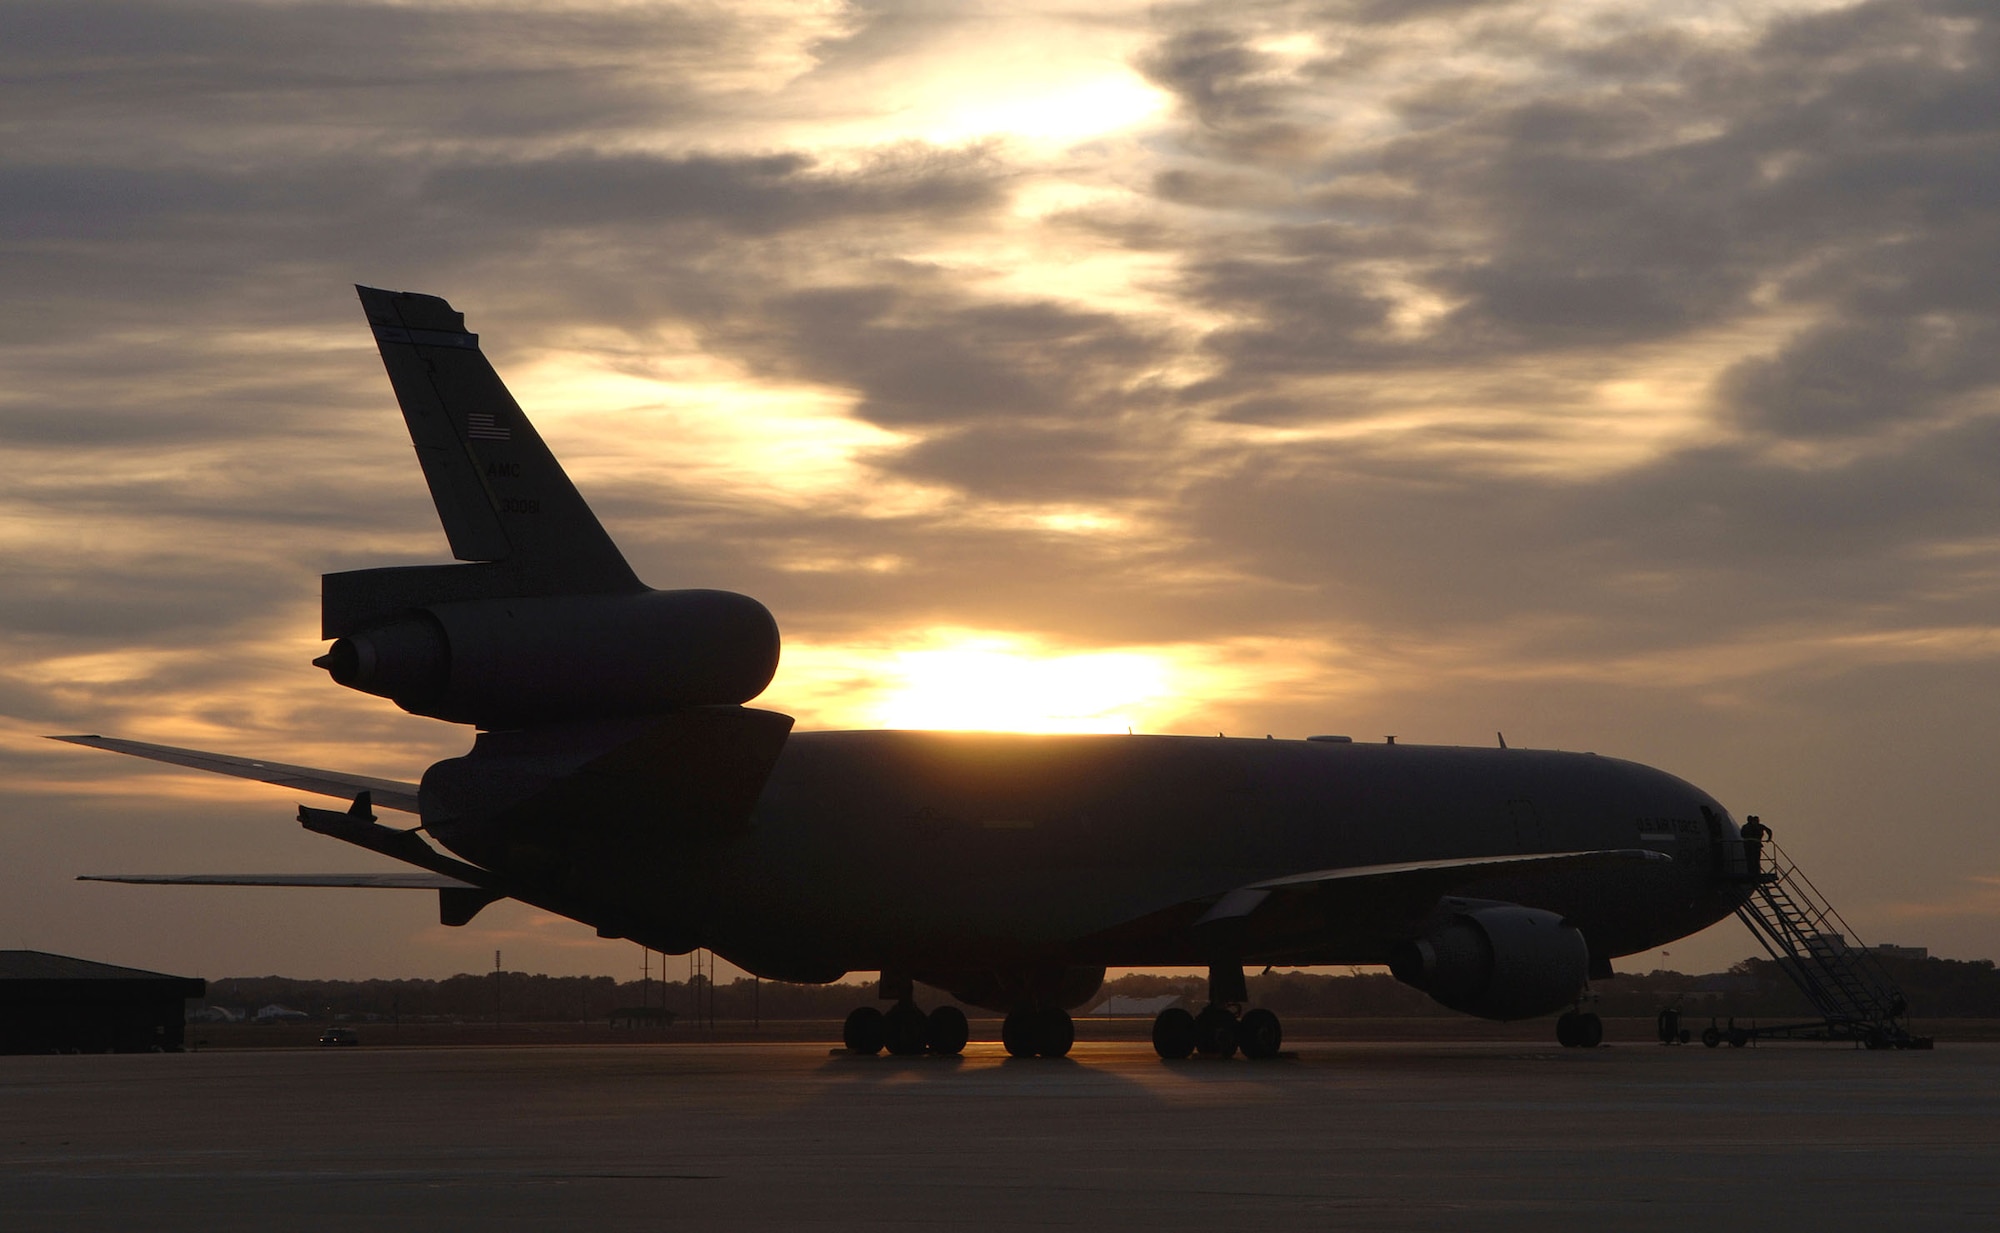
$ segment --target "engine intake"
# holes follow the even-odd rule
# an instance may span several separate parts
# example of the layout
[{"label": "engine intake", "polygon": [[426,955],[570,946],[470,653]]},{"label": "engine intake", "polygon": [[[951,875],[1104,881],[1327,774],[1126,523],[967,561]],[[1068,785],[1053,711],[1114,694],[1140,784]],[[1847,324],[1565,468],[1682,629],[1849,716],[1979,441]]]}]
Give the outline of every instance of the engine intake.
[{"label": "engine intake", "polygon": [[1530,1018],[1560,1010],[1574,1001],[1589,971],[1588,947],[1581,933],[1555,913],[1516,905],[1495,905],[1457,913],[1445,927],[1408,945],[1391,961],[1391,972],[1398,980],[1422,990],[1449,1009],[1502,1021]]},{"label": "engine intake", "polygon": [[743,704],[760,694],[775,673],[780,650],[777,625],[763,605],[744,595],[709,589],[598,595],[471,600],[433,604],[368,624],[336,640],[327,654],[314,661],[343,686],[389,698],[412,713],[489,728],[656,713],[684,706]]}]

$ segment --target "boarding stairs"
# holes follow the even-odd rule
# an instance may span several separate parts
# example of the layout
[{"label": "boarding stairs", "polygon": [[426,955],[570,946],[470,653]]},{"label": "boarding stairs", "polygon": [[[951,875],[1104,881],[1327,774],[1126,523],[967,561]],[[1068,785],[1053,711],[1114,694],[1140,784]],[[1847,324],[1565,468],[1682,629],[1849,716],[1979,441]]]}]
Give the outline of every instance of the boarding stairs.
[{"label": "boarding stairs", "polygon": [[1732,1027],[1731,1044],[1760,1037],[1851,1041],[1869,1048],[1928,1048],[1932,1042],[1909,1031],[1905,997],[1874,956],[1858,943],[1852,930],[1794,862],[1771,840],[1738,840],[1744,847],[1741,879],[1750,885],[1751,893],[1737,909],[1737,915],[1822,1017],[1819,1021],[1744,1029]]}]

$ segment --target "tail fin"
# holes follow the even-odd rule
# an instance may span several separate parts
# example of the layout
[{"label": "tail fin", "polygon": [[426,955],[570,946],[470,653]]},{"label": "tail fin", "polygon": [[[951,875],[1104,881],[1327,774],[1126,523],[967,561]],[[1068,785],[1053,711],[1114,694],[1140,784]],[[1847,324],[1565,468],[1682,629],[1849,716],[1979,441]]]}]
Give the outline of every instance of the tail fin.
[{"label": "tail fin", "polygon": [[480,350],[477,335],[465,332],[463,315],[439,297],[356,286],[453,553],[460,561],[505,563],[500,572],[538,593],[596,593],[642,589],[628,564]]}]

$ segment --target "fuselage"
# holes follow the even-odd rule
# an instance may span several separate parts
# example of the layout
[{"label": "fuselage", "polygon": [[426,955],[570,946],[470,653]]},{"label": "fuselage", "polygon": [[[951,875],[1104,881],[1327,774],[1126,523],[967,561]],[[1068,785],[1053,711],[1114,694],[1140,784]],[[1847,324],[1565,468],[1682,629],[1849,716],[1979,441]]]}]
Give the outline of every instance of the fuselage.
[{"label": "fuselage", "polygon": [[[357,287],[457,564],[340,571],[322,579],[323,666],[340,684],[392,699],[407,711],[483,728],[470,754],[432,766],[417,793],[426,832],[478,868],[464,872],[476,888],[530,901],[670,952],[704,945],[760,975],[829,980],[848,970],[883,970],[885,989],[945,974],[977,1004],[1041,1010],[1079,995],[1040,987],[1043,976],[1119,965],[1289,963],[1378,962],[1452,928],[1453,904],[1489,900],[1512,908],[1467,910],[1494,962],[1471,965],[1485,981],[1526,955],[1567,981],[1586,942],[1590,962],[1660,945],[1733,910],[1745,884],[1728,876],[1735,827],[1714,800],[1674,776],[1616,759],[1548,752],[1158,736],[1048,736],[900,731],[793,733],[790,717],[746,707],[772,681],[781,650],[777,620],[748,595],[645,587],[501,382],[458,310],[436,296]],[[1481,858],[1541,855],[1543,861],[1468,869]],[[1257,883],[1318,874],[1278,892]],[[1672,861],[1625,857],[1651,847]],[[1418,870],[1353,872],[1430,861]],[[1520,943],[1521,928],[1557,941]]]},{"label": "fuselage", "polygon": [[[1454,888],[1454,894],[1539,907],[1570,918],[1601,957],[1641,952],[1700,929],[1732,912],[1742,896],[1735,824],[1715,800],[1685,781],[1643,765],[1588,753],[1164,736],[1057,736],[903,731],[795,732],[786,743],[742,836],[715,847],[687,845],[645,876],[658,895],[660,933],[705,944],[752,971],[793,978],[889,968],[923,971],[986,965],[1172,965],[1199,961],[1192,923],[1220,895],[1263,880],[1322,870],[1504,855],[1649,848],[1674,858],[1611,869],[1495,878]],[[1245,963],[1375,963],[1422,926],[1436,902],[1401,903],[1363,882],[1329,884],[1303,906],[1249,921],[1242,948]]]}]

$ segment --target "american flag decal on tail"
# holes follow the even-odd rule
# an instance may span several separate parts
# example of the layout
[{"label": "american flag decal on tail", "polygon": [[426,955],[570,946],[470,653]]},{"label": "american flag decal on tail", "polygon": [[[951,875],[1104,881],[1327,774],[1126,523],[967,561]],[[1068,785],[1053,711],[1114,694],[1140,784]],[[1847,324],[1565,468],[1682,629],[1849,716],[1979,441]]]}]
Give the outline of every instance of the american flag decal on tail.
[{"label": "american flag decal on tail", "polygon": [[472,439],[481,440],[507,441],[511,439],[511,434],[508,428],[498,425],[494,414],[478,412],[467,412],[468,425],[467,436]]}]

